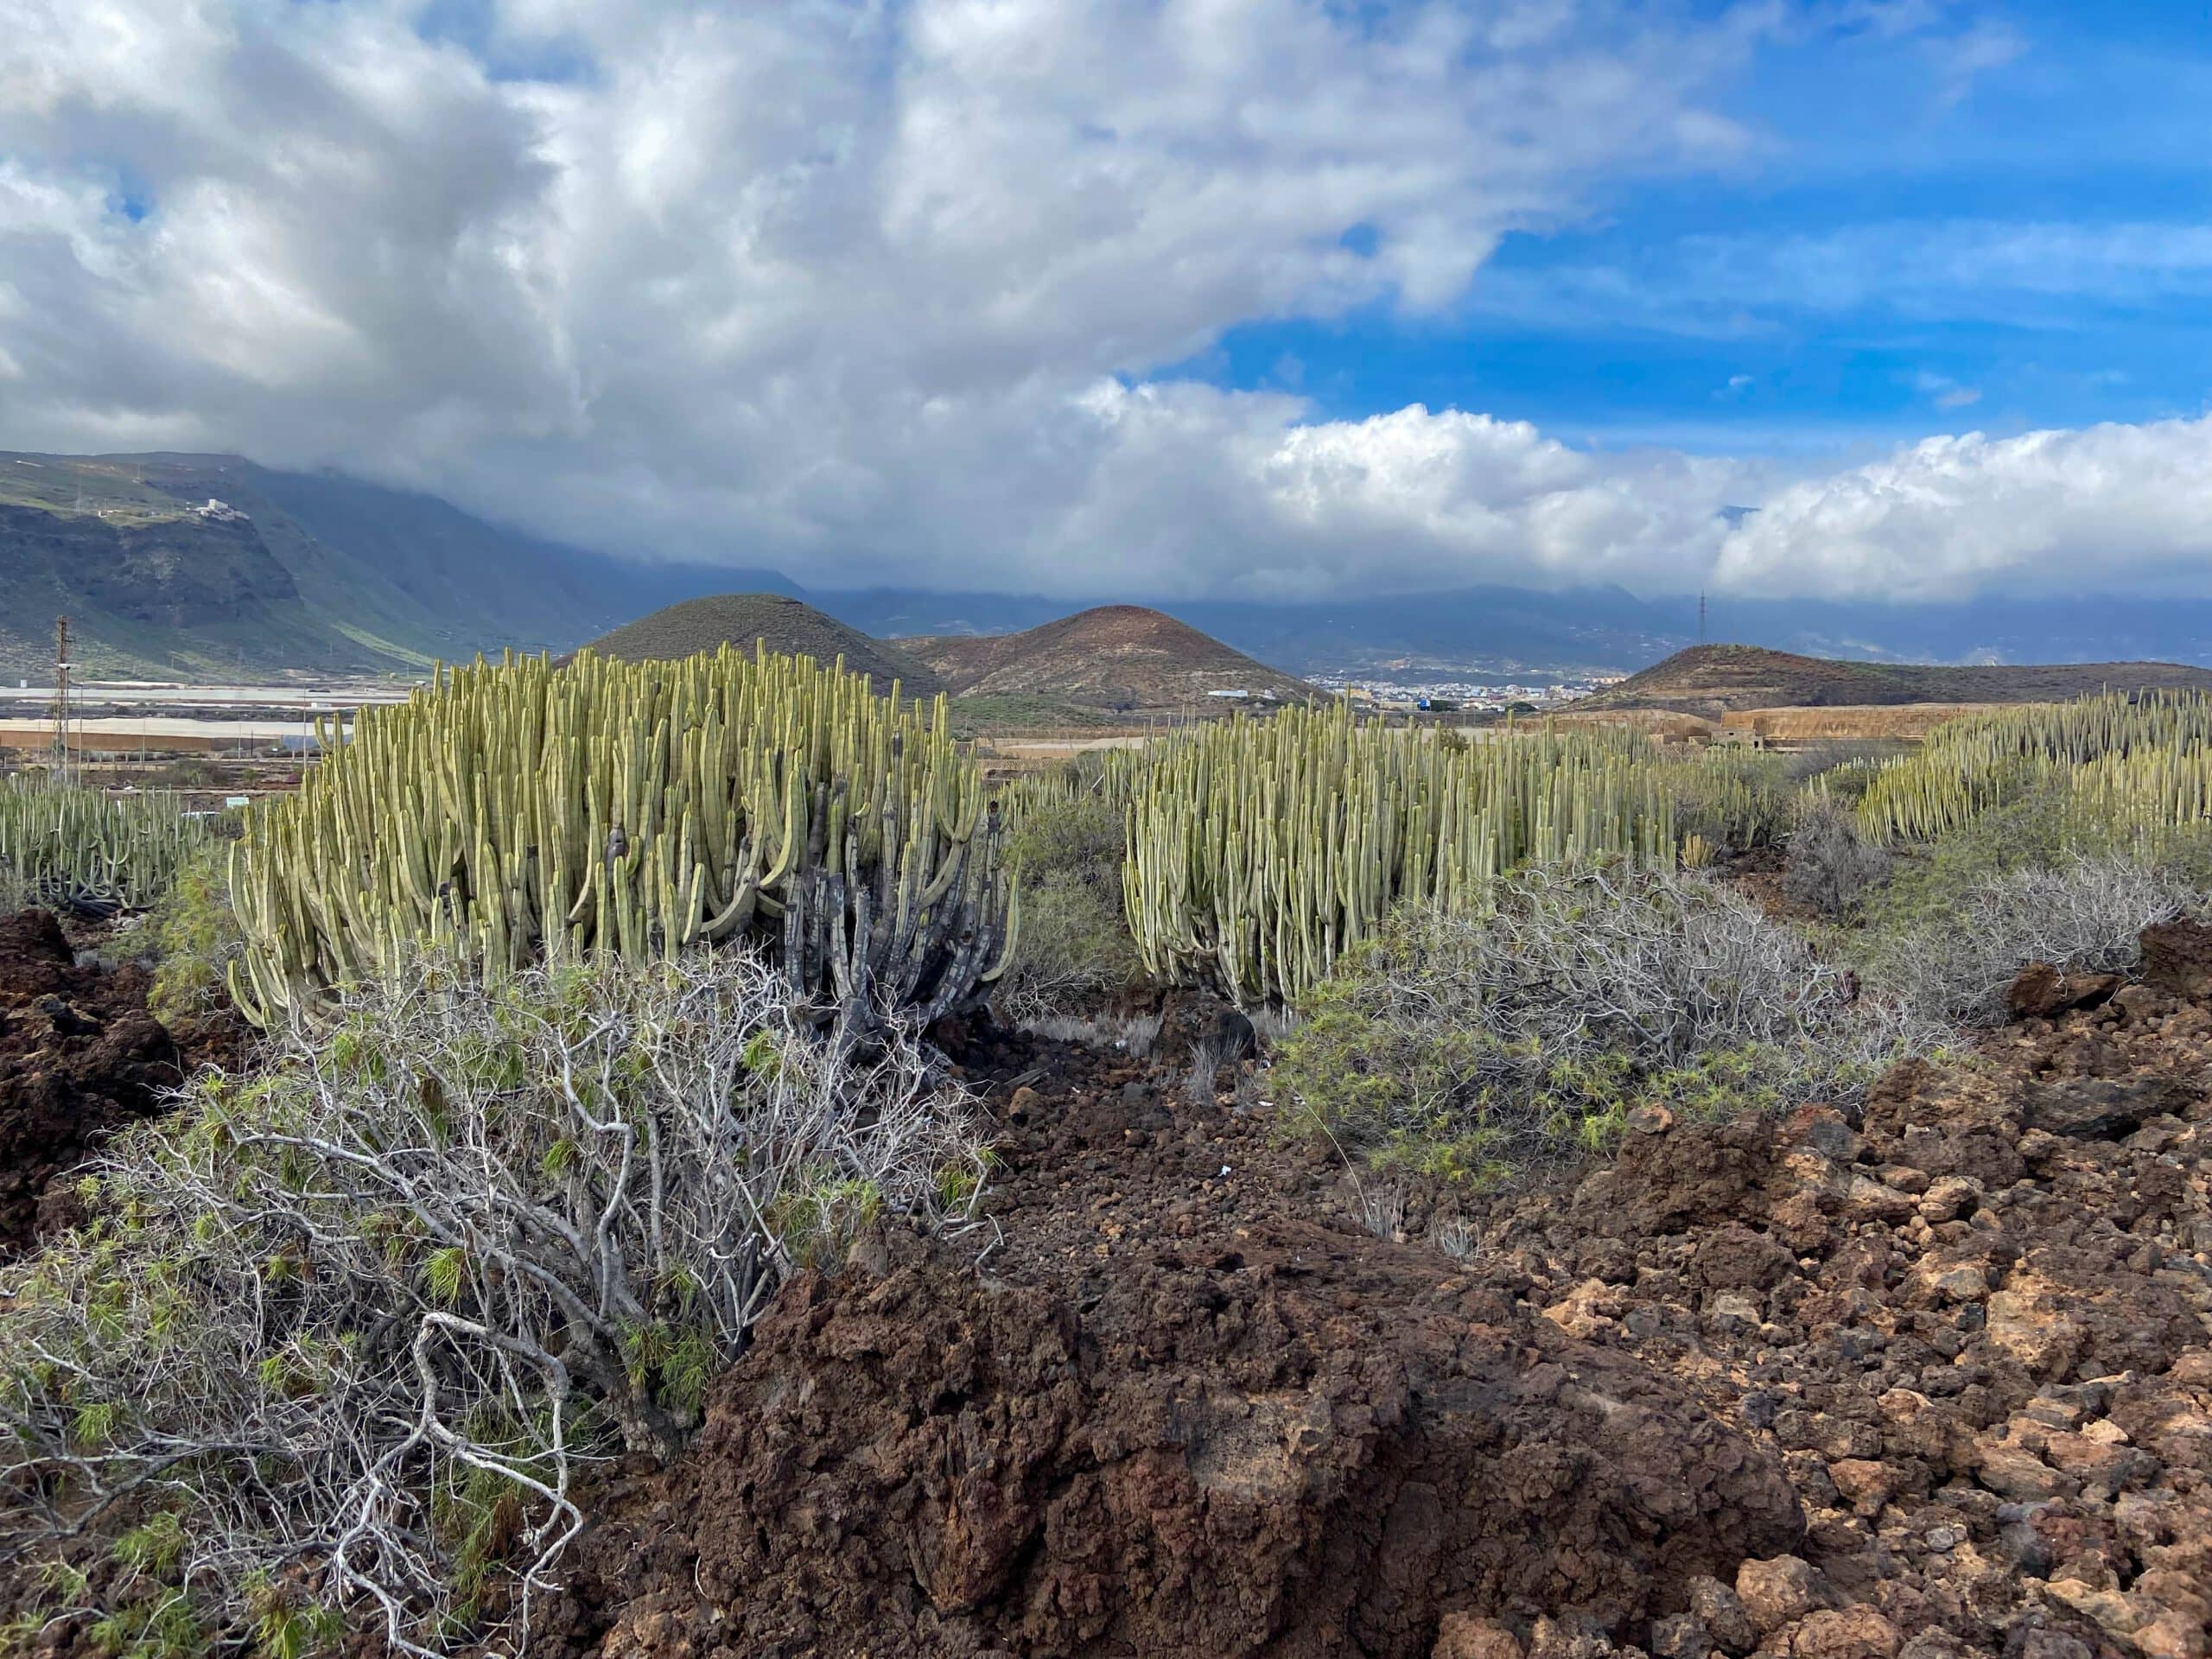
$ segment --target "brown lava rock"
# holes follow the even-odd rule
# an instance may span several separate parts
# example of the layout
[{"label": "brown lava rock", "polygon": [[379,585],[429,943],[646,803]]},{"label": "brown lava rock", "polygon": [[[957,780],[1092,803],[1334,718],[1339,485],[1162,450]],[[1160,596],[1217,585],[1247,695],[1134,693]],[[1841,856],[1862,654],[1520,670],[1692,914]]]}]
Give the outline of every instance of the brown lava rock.
[{"label": "brown lava rock", "polygon": [[1375,1177],[1271,1135],[1265,1115],[1181,1099],[1181,1058],[1146,1064],[1000,1035],[961,1057],[1003,1116],[992,1246],[979,1267],[951,1246],[894,1243],[872,1268],[795,1284],[715,1395],[702,1437],[673,1470],[611,1478],[543,1647],[621,1659],[1247,1656],[1404,1656],[1406,1659],[2212,1659],[2212,935],[2179,925],[2151,937],[2145,984],[2057,988],[1963,1060],[1900,1066],[1853,1112],[1811,1106],[1783,1121],[1715,1124],[1644,1113],[1611,1165],[1487,1198],[1411,1182],[1377,1205]]},{"label": "brown lava rock", "polygon": [[2049,963],[2037,962],[2024,969],[2006,992],[2006,1007],[2013,1019],[2054,1019],[2063,1014],[2102,1006],[2124,985],[2124,978],[2113,974],[2066,976]]},{"label": "brown lava rock", "polygon": [[198,1063],[145,1008],[149,977],[143,968],[80,965],[52,912],[31,909],[0,918],[0,1255],[19,1249],[69,1214],[74,1205],[63,1178],[85,1160],[101,1138],[118,1128],[164,1109],[167,1097]]},{"label": "brown lava rock", "polygon": [[1732,1580],[1741,1559],[1801,1547],[1802,1513],[1777,1452],[1759,1449],[1643,1363],[1581,1344],[1481,1286],[1433,1248],[1385,1243],[1343,1215],[1327,1166],[1274,1146],[1263,1121],[1189,1108],[1127,1067],[1073,1057],[1077,1075],[1034,1082],[1024,1126],[1007,1125],[1002,1246],[984,1260],[894,1238],[887,1273],[810,1276],[790,1287],[715,1395],[702,1437],[673,1471],[613,1493],[564,1613],[570,1643],[613,1655],[936,1655],[1483,1656],[1503,1659],[1541,1616],[1580,1630],[1630,1631],[1688,1606],[1691,1583]]}]

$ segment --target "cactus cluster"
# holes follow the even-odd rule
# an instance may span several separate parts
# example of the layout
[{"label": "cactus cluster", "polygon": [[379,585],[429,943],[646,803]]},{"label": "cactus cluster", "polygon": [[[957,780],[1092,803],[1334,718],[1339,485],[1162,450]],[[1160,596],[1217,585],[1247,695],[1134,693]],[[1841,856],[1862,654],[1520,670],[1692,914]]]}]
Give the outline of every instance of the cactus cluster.
[{"label": "cactus cluster", "polygon": [[21,901],[41,903],[86,902],[136,909],[150,906],[167,891],[181,863],[209,839],[204,821],[185,816],[176,798],[163,791],[111,796],[99,791],[16,777],[0,786],[0,871]]},{"label": "cactus cluster", "polygon": [[1264,724],[1244,717],[1177,734],[1116,770],[1129,796],[1128,855],[1124,874],[1129,925],[1148,973],[1163,982],[1209,982],[1244,1006],[1298,998],[1402,900],[1465,909],[1485,902],[1492,878],[1529,862],[1618,855],[1651,865],[1671,865],[1677,855],[1673,800],[1655,749],[1642,735],[1619,731],[1497,732],[1487,742],[1449,743],[1426,731],[1357,724],[1348,705],[1324,710],[1287,710]]},{"label": "cactus cluster", "polygon": [[842,666],[728,648],[682,661],[628,664],[584,653],[562,667],[532,658],[443,671],[402,706],[362,711],[350,742],[334,742],[296,792],[250,814],[230,877],[247,948],[232,975],[232,996],[248,1018],[265,1027],[288,1010],[317,1006],[340,985],[393,976],[424,945],[462,952],[493,977],[533,963],[607,955],[634,962],[673,956],[691,944],[748,938],[776,956],[795,995],[835,1005],[847,1031],[867,1030],[886,1016],[925,1020],[959,1006],[1002,967],[1014,928],[1012,896],[999,866],[999,823],[975,766],[951,740],[941,700],[929,719]]},{"label": "cactus cluster", "polygon": [[1931,840],[1953,832],[1993,808],[2031,791],[2056,791],[2078,822],[2134,834],[2153,835],[2212,817],[2212,696],[2186,692],[2096,696],[2062,704],[2026,705],[1955,720],[1937,728],[1916,753],[1891,760],[1874,773],[1857,809],[1861,835],[1881,843]]}]

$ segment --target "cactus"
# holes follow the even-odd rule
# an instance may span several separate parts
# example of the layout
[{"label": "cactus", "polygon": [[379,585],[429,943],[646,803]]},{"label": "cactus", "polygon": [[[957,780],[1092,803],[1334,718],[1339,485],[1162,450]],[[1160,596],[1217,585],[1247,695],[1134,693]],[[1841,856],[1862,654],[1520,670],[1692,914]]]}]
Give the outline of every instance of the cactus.
[{"label": "cactus", "polygon": [[1955,720],[1936,728],[1917,752],[1890,761],[1875,772],[1858,807],[1859,830],[1867,840],[1885,844],[1935,839],[1962,827],[1980,814],[2030,791],[2053,790],[2062,795],[2070,823],[2147,837],[2212,817],[2212,696],[2186,691],[2131,696],[2111,693],[2060,704],[2025,705]]},{"label": "cactus", "polygon": [[1147,972],[1166,982],[1210,982],[1243,1006],[1295,998],[1328,973],[1344,951],[1370,936],[1393,906],[1411,899],[1463,909],[1484,903],[1492,878],[1528,862],[1620,855],[1649,865],[1671,865],[1676,855],[1672,798],[1649,740],[1622,731],[1495,733],[1490,741],[1452,747],[1421,731],[1363,726],[1344,704],[1325,711],[1287,710],[1263,724],[1244,717],[1173,736],[1109,773],[1129,795],[1127,912]]},{"label": "cactus", "polygon": [[0,788],[0,866],[25,902],[92,904],[138,909],[150,906],[166,892],[181,864],[210,838],[203,821],[184,816],[176,798],[163,791],[111,797],[99,791],[33,781],[17,776]]},{"label": "cactus", "polygon": [[351,982],[394,976],[422,945],[461,951],[494,977],[534,963],[607,954],[639,962],[727,940],[751,939],[779,960],[794,995],[834,1004],[844,1032],[859,1034],[886,1017],[923,1022],[960,1006],[1003,967],[1016,923],[1000,862],[998,809],[985,804],[979,772],[951,740],[942,699],[925,722],[912,704],[874,695],[866,678],[805,659],[725,648],[679,662],[622,663],[584,652],[565,666],[517,657],[440,674],[401,707],[362,711],[349,744],[326,740],[326,758],[294,795],[251,812],[232,861],[231,887],[248,944],[232,991],[245,1016],[264,1027]]}]

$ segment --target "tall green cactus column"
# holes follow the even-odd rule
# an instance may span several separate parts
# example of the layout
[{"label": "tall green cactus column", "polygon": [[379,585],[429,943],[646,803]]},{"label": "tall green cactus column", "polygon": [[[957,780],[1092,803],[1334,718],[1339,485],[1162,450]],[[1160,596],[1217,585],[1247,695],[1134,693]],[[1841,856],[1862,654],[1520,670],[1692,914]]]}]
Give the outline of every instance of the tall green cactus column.
[{"label": "tall green cactus column", "polygon": [[168,890],[181,864],[212,839],[204,822],[184,815],[180,799],[162,791],[114,797],[99,791],[13,776],[0,789],[0,868],[16,876],[29,897],[49,904],[87,899],[138,910],[151,905]]},{"label": "tall green cactus column", "polygon": [[1649,740],[1622,731],[1502,733],[1496,741],[1448,746],[1427,731],[1359,724],[1346,703],[1324,710],[1287,710],[1263,722],[1243,717],[1166,738],[1140,761],[1107,775],[1128,801],[1125,905],[1146,970],[1163,982],[1208,982],[1244,1005],[1294,998],[1331,970],[1342,953],[1371,935],[1392,906],[1408,900],[1478,906],[1495,876],[1529,861],[1612,855],[1669,865],[1677,855],[1672,802]]},{"label": "tall green cactus column", "polygon": [[611,954],[641,962],[701,944],[741,938],[779,956],[796,995],[833,1001],[851,1031],[887,1017],[925,1019],[960,1005],[1002,966],[1014,930],[1014,901],[978,771],[951,738],[942,699],[925,721],[899,693],[875,696],[866,678],[804,659],[727,648],[680,662],[625,664],[585,653],[562,668],[532,658],[443,671],[401,707],[363,711],[352,743],[334,745],[296,794],[254,812],[232,865],[232,888],[249,944],[233,995],[257,1023],[325,1000],[343,983],[394,972],[423,944],[461,950],[493,976],[536,962]]}]

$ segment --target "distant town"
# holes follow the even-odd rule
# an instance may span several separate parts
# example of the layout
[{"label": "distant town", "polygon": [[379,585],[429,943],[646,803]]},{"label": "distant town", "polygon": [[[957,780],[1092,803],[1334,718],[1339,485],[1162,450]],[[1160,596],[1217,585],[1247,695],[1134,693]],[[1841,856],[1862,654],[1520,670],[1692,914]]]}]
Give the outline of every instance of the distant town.
[{"label": "distant town", "polygon": [[1594,694],[1625,677],[1616,672],[1574,677],[1548,677],[1530,682],[1506,682],[1447,677],[1384,679],[1357,672],[1323,672],[1306,677],[1318,688],[1385,706],[1419,709],[1501,710],[1520,705],[1548,709]]}]

